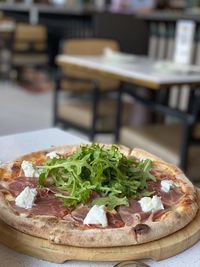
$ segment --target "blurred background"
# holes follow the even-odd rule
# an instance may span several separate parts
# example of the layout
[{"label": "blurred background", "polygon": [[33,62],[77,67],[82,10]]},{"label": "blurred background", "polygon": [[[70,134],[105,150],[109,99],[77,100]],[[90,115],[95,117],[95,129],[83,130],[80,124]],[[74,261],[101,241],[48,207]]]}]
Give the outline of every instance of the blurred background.
[{"label": "blurred background", "polygon": [[[123,55],[128,61],[134,55],[144,55],[159,62],[163,60],[173,61],[177,57],[175,47],[177,33],[176,29],[178,21],[187,21],[192,22],[192,39],[187,64],[200,66],[200,1],[195,0],[72,0],[9,0],[0,2],[0,135],[7,135],[52,127],[55,126],[67,130],[84,138],[106,143],[115,142],[116,124],[116,89],[122,84],[117,79],[77,71],[72,68],[60,66],[56,59],[58,55],[95,55],[106,54],[106,48],[110,48],[112,53],[123,60]],[[117,141],[130,147],[140,146],[187,170],[192,180],[200,181],[200,149],[199,145],[200,131],[198,125],[199,111],[195,111],[194,125],[186,143],[181,143],[183,132],[176,117],[171,114],[164,117],[156,115],[140,104],[128,94],[123,95],[123,111],[120,128],[120,136]],[[189,90],[187,85],[181,91],[175,86],[165,98],[165,102],[171,107],[181,110],[185,114],[188,110],[188,104],[191,100],[190,89],[195,91],[193,98],[200,98],[198,88],[193,85]],[[90,81],[99,81],[102,96],[95,120],[98,120],[96,133],[92,124],[94,107]],[[142,86],[139,95],[156,100],[156,95]],[[188,151],[184,164],[181,160],[184,149]],[[189,147],[194,128],[196,140]],[[132,88],[132,84],[124,83],[125,88]]]}]

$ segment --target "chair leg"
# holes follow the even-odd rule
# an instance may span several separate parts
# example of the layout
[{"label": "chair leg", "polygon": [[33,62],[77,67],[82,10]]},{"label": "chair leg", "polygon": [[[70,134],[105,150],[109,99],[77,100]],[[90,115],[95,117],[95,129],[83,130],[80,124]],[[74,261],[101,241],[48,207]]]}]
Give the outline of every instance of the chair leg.
[{"label": "chair leg", "polygon": [[98,113],[98,107],[100,95],[99,89],[98,85],[96,81],[93,81],[93,87],[92,91],[93,89],[92,96],[92,117],[91,128],[89,134],[89,139],[90,141],[94,141],[94,139],[96,132],[97,129],[96,129]]},{"label": "chair leg", "polygon": [[[151,93],[155,95],[154,96],[156,103],[161,104],[167,106],[169,106],[169,100],[170,88],[166,89],[164,90],[154,91]],[[166,118],[167,117],[163,114],[158,113],[160,114],[155,114],[153,115],[154,119],[155,122],[158,123],[164,123]]]},{"label": "chair leg", "polygon": [[114,136],[115,143],[118,143],[119,141],[120,134],[121,122],[121,118],[122,102],[121,100],[122,96],[122,92],[123,84],[122,82],[118,90],[117,94],[116,111],[116,117],[115,134],[114,133],[115,137]]},{"label": "chair leg", "polygon": [[185,120],[183,127],[183,132],[181,149],[180,158],[180,168],[185,172],[187,172],[188,166],[188,161],[189,145],[192,137],[192,133],[193,125],[190,124],[186,121]]},{"label": "chair leg", "polygon": [[196,88],[191,88],[190,90],[189,97],[188,106],[188,110],[187,111],[189,112],[193,112],[195,100],[196,96],[195,97]]},{"label": "chair leg", "polygon": [[60,80],[58,77],[55,82],[55,87],[53,97],[53,126],[57,126],[56,125],[58,122],[58,99],[59,101],[58,97],[60,88]]}]

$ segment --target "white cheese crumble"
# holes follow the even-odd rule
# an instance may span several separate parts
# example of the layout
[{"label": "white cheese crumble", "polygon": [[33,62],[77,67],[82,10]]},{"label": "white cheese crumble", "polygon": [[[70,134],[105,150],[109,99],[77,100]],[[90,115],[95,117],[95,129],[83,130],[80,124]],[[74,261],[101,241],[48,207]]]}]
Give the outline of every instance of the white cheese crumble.
[{"label": "white cheese crumble", "polygon": [[139,202],[141,206],[143,212],[146,212],[159,210],[164,209],[164,207],[162,203],[161,198],[157,196],[153,196],[152,198],[150,197],[145,197],[141,198]]},{"label": "white cheese crumble", "polygon": [[169,192],[170,190],[173,186],[173,182],[170,180],[162,180],[161,183],[161,191],[165,192]]},{"label": "white cheese crumble", "polygon": [[24,160],[21,165],[21,167],[23,171],[25,176],[28,177],[39,177],[40,174],[38,170],[34,168],[32,163],[28,161],[26,161]]},{"label": "white cheese crumble", "polygon": [[15,202],[16,205],[22,208],[28,209],[32,208],[37,195],[37,190],[35,188],[31,188],[28,186],[16,197]]},{"label": "white cheese crumble", "polygon": [[83,222],[83,224],[100,224],[103,226],[101,227],[106,227],[108,224],[107,218],[106,216],[105,207],[104,205],[98,206],[99,205],[94,205],[89,211]]},{"label": "white cheese crumble", "polygon": [[45,155],[51,159],[55,158],[59,158],[59,156],[56,151],[52,151],[48,153]]}]

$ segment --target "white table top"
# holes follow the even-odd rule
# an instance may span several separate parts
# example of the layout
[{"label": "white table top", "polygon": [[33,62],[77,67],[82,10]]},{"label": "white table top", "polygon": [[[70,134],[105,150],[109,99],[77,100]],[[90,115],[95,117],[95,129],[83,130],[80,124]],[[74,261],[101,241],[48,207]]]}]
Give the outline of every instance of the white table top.
[{"label": "white table top", "polygon": [[57,146],[65,144],[74,144],[87,143],[87,141],[58,129],[56,128],[50,128],[52,129],[48,129],[30,132],[5,136],[0,137],[0,161],[4,162],[7,161],[11,160],[21,155],[25,154],[31,151],[35,151],[53,146]]},{"label": "white table top", "polygon": [[[129,60],[127,56],[123,58],[122,56],[117,59],[113,59],[108,57],[102,56],[79,56],[61,55],[57,57],[57,63],[61,64],[65,63],[72,64],[75,66],[84,67],[93,70],[102,71],[110,74],[122,76],[126,78],[138,80],[143,80],[143,81],[156,83],[161,85],[168,84],[172,85],[182,83],[180,84],[200,83],[200,68],[194,67],[199,72],[191,72],[183,71],[184,66],[177,71],[168,71],[164,70],[165,63],[161,64],[158,68],[158,62],[145,56],[132,56]],[[185,65],[185,70],[187,67]],[[189,67],[193,68],[192,66]]]},{"label": "white table top", "polygon": [[[0,160],[4,162],[13,159],[18,156],[34,150],[43,149],[53,145],[69,144],[73,144],[88,143],[83,140],[70,134],[60,130],[53,128],[51,129],[43,130],[32,132],[0,137]],[[116,263],[102,262],[76,262],[72,261],[62,264],[62,265],[36,259],[13,251],[0,244],[0,267],[20,267],[24,266],[29,267],[33,267],[37,266],[44,267],[58,267],[62,266],[65,267],[69,266],[74,267],[111,267]],[[200,241],[191,248],[181,253],[174,257],[158,262],[151,260],[146,260],[142,261],[153,267],[186,267],[190,266],[195,267],[200,267]]]}]

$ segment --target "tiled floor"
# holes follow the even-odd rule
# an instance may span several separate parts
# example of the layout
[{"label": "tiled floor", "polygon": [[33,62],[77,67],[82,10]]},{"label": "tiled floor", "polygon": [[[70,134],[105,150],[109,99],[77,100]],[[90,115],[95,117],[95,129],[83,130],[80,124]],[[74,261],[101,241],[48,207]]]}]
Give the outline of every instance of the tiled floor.
[{"label": "tiled floor", "polygon": [[52,92],[44,93],[32,93],[20,88],[20,87],[15,84],[8,82],[1,83],[0,84],[0,135],[4,135],[35,130],[45,128],[51,127],[52,119],[52,114],[51,110],[52,102]]},{"label": "tiled floor", "polygon": [[[41,129],[52,127],[52,114],[53,94],[52,92],[36,93],[30,92],[20,87],[13,83],[9,82],[1,82],[0,85],[0,136]],[[113,142],[113,137],[109,135],[100,135],[97,137],[97,141],[107,143]],[[87,139],[87,137],[76,131],[71,130],[69,131],[83,138]]]}]

